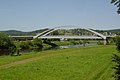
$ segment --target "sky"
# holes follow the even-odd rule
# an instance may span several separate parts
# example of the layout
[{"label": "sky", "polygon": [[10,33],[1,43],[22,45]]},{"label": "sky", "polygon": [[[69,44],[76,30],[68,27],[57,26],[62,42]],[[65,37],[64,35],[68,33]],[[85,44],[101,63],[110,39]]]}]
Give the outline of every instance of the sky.
[{"label": "sky", "polygon": [[13,30],[28,31],[32,31],[40,29],[48,28],[52,28],[56,27],[69,25],[95,29],[120,29],[120,15],[117,14],[116,9],[117,9],[114,5],[110,4],[110,1],[112,0],[0,0],[0,31],[5,30]]}]

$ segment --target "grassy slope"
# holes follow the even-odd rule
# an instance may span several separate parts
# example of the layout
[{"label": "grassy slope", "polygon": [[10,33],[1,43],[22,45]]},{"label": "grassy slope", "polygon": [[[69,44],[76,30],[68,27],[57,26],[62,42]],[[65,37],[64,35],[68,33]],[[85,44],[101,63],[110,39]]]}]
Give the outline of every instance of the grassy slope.
[{"label": "grassy slope", "polygon": [[[46,54],[35,54],[36,55],[39,56],[39,57],[48,55],[48,56],[35,61],[30,62],[25,64],[15,66],[10,68],[4,69],[0,69],[0,80],[113,80],[113,78],[111,77],[113,73],[113,70],[111,69],[112,65],[111,58],[112,54],[115,52],[114,47],[115,46],[98,46],[96,47],[89,47],[75,48],[67,49],[52,51],[42,52]],[[30,54],[33,56],[34,54]],[[0,61],[1,63],[1,59]],[[24,58],[24,55],[23,56]],[[22,57],[21,58],[22,60]],[[16,59],[17,61],[17,58]]]}]

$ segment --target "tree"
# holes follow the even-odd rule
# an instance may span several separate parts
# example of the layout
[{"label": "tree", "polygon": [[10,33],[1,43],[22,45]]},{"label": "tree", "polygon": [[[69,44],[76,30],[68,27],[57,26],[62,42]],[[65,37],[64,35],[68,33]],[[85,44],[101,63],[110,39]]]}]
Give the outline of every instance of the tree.
[{"label": "tree", "polygon": [[11,38],[10,38],[6,35],[2,33],[0,33],[0,55],[7,55],[11,54],[12,56],[16,51],[16,47],[14,43]]},{"label": "tree", "polygon": [[116,48],[118,52],[119,53],[115,54],[114,53],[113,60],[116,64],[113,68],[115,69],[115,76],[114,74],[115,80],[120,80],[120,36],[116,36],[115,39],[116,44]]},{"label": "tree", "polygon": [[117,47],[116,49],[118,50],[119,53],[120,51],[120,36],[116,36],[115,40],[116,44],[116,48]]},{"label": "tree", "polygon": [[117,8],[117,13],[120,14],[120,0],[111,0],[111,3],[115,5],[116,6],[117,6],[118,10]]},{"label": "tree", "polygon": [[[119,55],[120,51],[120,36],[118,36],[115,38],[116,46],[118,48],[116,48],[118,52],[118,54],[114,54],[113,59],[113,61],[117,64],[113,67],[115,70],[115,76],[114,74],[115,80],[120,80],[120,53]],[[120,14],[120,0],[111,0],[111,3],[115,5],[116,7],[117,5],[118,10],[117,8],[117,13]]]}]

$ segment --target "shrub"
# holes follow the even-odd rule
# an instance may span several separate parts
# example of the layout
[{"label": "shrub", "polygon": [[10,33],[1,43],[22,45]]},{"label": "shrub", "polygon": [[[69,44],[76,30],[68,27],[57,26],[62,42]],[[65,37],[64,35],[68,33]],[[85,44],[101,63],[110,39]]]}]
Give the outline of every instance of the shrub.
[{"label": "shrub", "polygon": [[29,45],[27,41],[25,42],[20,42],[20,45],[19,46],[21,50],[24,50],[29,49]]},{"label": "shrub", "polygon": [[105,44],[101,41],[98,41],[97,44],[99,45],[103,45]]},{"label": "shrub", "polygon": [[16,44],[17,46],[20,51],[27,51],[25,50],[29,51],[33,50],[37,51],[36,50],[38,51],[42,50],[43,46],[42,44],[42,40],[37,38],[35,39],[31,41],[30,41],[16,42]]},{"label": "shrub", "polygon": [[11,54],[12,56],[16,51],[16,47],[14,43],[11,38],[10,38],[6,35],[2,33],[0,33],[0,55],[7,55]]},{"label": "shrub", "polygon": [[33,43],[34,48],[37,50],[42,50],[43,46],[42,44],[42,40],[38,38],[37,38],[35,39],[34,39],[32,43]]},{"label": "shrub", "polygon": [[31,50],[33,46],[33,45],[32,41],[25,41],[21,42],[16,42],[16,44],[17,48],[21,51],[27,50]]}]

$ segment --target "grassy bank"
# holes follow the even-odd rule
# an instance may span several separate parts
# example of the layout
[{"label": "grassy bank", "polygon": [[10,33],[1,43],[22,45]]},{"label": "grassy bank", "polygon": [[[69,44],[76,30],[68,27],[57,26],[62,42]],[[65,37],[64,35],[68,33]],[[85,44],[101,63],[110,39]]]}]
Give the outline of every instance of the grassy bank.
[{"label": "grassy bank", "polygon": [[[114,80],[112,77],[113,71],[111,68],[113,63],[111,61],[112,55],[115,51],[115,47],[113,46],[94,46],[90,47],[86,47],[74,48],[57,50],[51,51],[53,50],[48,51],[44,51],[44,52],[28,54],[17,57],[6,56],[0,57],[0,63],[1,65],[15,61],[23,60],[29,58],[38,58],[39,56],[39,59],[35,60],[22,64],[13,66],[9,68],[1,68],[0,71],[0,80]],[[7,63],[4,63],[5,62]]]}]

